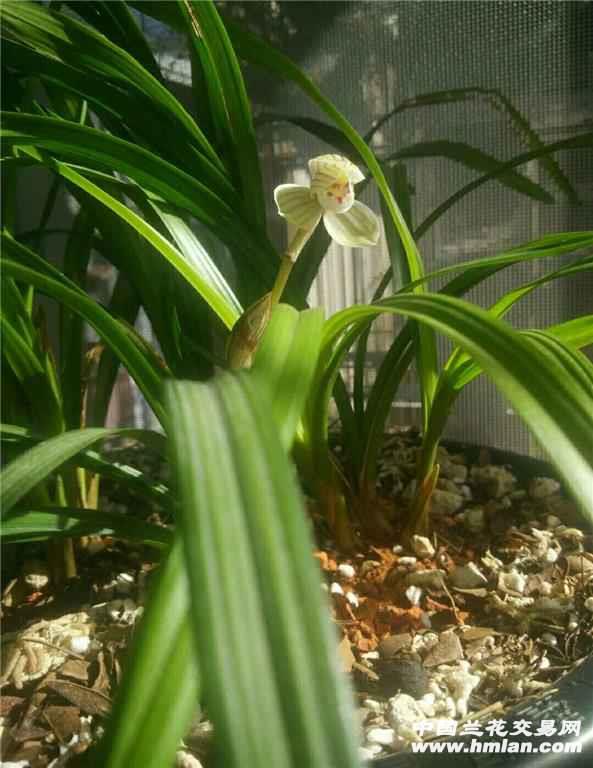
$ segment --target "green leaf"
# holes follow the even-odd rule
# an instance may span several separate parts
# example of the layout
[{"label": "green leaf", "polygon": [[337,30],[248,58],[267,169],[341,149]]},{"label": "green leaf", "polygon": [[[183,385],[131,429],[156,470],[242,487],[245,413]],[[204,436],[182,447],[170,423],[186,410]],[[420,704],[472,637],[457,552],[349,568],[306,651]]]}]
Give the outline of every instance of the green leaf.
[{"label": "green leaf", "polygon": [[162,78],[154,57],[147,40],[130,10],[127,3],[122,0],[109,0],[81,3],[75,0],[63,4],[68,6],[91,26],[95,26],[104,36],[124,49],[158,80]]},{"label": "green leaf", "polygon": [[[101,748],[100,764],[110,768],[123,768],[135,764],[157,768],[170,762],[178,742],[183,735],[197,697],[194,679],[196,662],[190,646],[190,627],[187,618],[188,596],[185,572],[182,566],[180,542],[176,542],[150,597],[138,640],[131,655],[122,686],[115,703],[113,716]],[[286,449],[290,443],[300,412],[300,403],[315,361],[315,338],[320,339],[321,316],[318,312],[298,313],[290,307],[279,305],[259,349],[251,373],[258,388],[272,384],[275,393],[273,410],[282,427]],[[145,735],[159,733],[155,743]],[[167,726],[167,739],[163,738],[163,723]],[[179,707],[179,711],[171,712],[171,706]],[[305,340],[309,343],[305,353],[303,346]],[[293,378],[285,378],[288,370]],[[170,679],[176,682],[172,689]]]},{"label": "green leaf", "polygon": [[[411,278],[409,271],[401,257],[403,245],[397,231],[385,215],[384,204],[382,204],[385,231],[391,265],[391,269],[394,292],[398,291],[410,284]],[[355,409],[357,413],[361,433],[366,432],[368,422],[365,415],[364,394],[364,377],[366,361],[368,340],[371,329],[371,323],[361,335],[357,345],[355,359]],[[387,178],[392,189],[399,190],[403,213],[409,226],[412,227],[412,203],[410,186],[405,166],[400,164],[392,167],[385,166]],[[412,341],[416,339],[415,323],[410,324],[408,340]],[[388,359],[384,360],[378,373],[387,366],[391,365],[392,355],[388,354]],[[405,371],[404,367],[399,370],[393,383],[398,382]],[[359,464],[359,449],[352,455],[357,465]],[[428,403],[424,403],[424,414],[428,413],[431,407]],[[380,380],[376,383],[380,386]]]},{"label": "green leaf", "polygon": [[[153,502],[163,505],[168,505],[170,501],[170,493],[167,487],[149,474],[140,471],[135,467],[118,461],[117,456],[105,458],[98,452],[91,448],[77,454],[70,459],[66,464],[81,467],[101,476],[105,476],[117,481],[134,493]],[[29,448],[41,442],[46,438],[25,428],[11,424],[0,424],[0,438],[3,444],[5,460],[12,458],[14,454],[19,455]]]},{"label": "green leaf", "polygon": [[311,556],[312,544],[295,478],[264,405],[265,394],[245,375],[226,374],[209,385],[174,382],[167,390],[174,464],[180,495],[180,531],[182,535],[191,599],[190,613],[198,656],[207,661],[202,670],[205,697],[217,735],[221,763],[228,767],[309,766],[316,768],[358,766],[351,707],[342,679],[337,670],[337,651],[319,586],[319,575]]},{"label": "green leaf", "polygon": [[[441,425],[438,429],[433,424],[427,434],[427,443],[440,438],[446,422],[446,417],[456,398],[464,387],[482,373],[481,367],[469,355],[458,348],[452,353],[441,375],[435,401],[435,409],[438,402],[438,410],[435,414],[435,425]],[[536,331],[521,331],[523,335],[539,340],[539,334],[543,332],[546,337],[554,337],[563,347],[570,346],[576,348],[584,347],[593,343],[593,316],[588,315],[563,324],[552,326],[540,332]]]},{"label": "green leaf", "polygon": [[165,438],[159,433],[129,428],[113,429],[92,428],[81,430],[73,430],[48,439],[25,452],[2,469],[1,474],[0,506],[3,520],[12,508],[31,490],[53,472],[74,456],[100,441],[108,438],[125,437],[136,439],[151,445],[161,452],[164,450]]},{"label": "green leaf", "polygon": [[[402,257],[403,244],[398,232],[388,217],[384,201],[381,202],[386,237],[393,276],[393,292],[398,291],[410,283],[413,279]],[[403,215],[409,227],[412,228],[412,192],[407,171],[403,164],[388,165],[384,160],[383,165],[390,188],[398,192]]]},{"label": "green leaf", "polygon": [[30,308],[14,280],[9,279],[5,279],[0,283],[1,295],[1,303],[0,307],[3,313],[16,328],[23,341],[29,348],[34,349],[37,341],[38,335],[32,319]]},{"label": "green leaf", "polygon": [[556,279],[569,276],[583,272],[593,270],[593,255],[591,255],[564,266],[545,275],[509,291],[496,301],[494,305],[490,308],[491,313],[497,317],[503,317],[518,301],[538,288]]},{"label": "green leaf", "polygon": [[[65,425],[67,429],[80,428],[83,409],[83,359],[85,346],[83,318],[60,305],[60,382],[63,395]],[[80,210],[74,219],[64,252],[64,270],[67,277],[72,280],[84,291],[86,282],[86,274],[94,238],[94,225],[86,211]]]},{"label": "green leaf", "polygon": [[[115,212],[79,187],[70,184],[70,190],[85,211],[89,211],[101,234],[103,245],[100,253],[117,267],[118,276],[109,305],[109,311],[130,325],[134,325],[141,305],[146,314],[164,360],[174,375],[182,375],[186,372],[178,334],[178,308],[187,300],[193,307],[203,311],[211,322],[213,316],[210,309],[186,278],[141,235]],[[108,401],[115,377],[116,363],[111,353],[103,351],[87,419],[88,426],[102,426],[107,411]],[[156,203],[146,198],[139,188],[131,185],[124,191],[104,180],[98,183],[121,202],[132,203],[152,227],[165,237],[169,238],[169,232],[155,211]],[[193,314],[188,320],[196,336],[201,331],[200,323]]]},{"label": "green leaf", "polygon": [[[467,87],[434,92],[419,95],[406,100],[375,122],[372,128],[365,137],[365,141],[370,141],[375,132],[390,119],[397,114],[407,110],[455,102],[472,102],[482,99],[498,112],[503,112],[508,119],[510,126],[514,129],[518,136],[531,151],[539,152],[544,145],[540,137],[526,118],[499,89],[489,89],[478,87]],[[550,176],[572,203],[579,203],[577,193],[555,159],[545,153],[539,156],[541,165],[546,169]]]},{"label": "green leaf", "polygon": [[593,411],[591,399],[567,377],[563,366],[555,359],[542,360],[534,343],[485,311],[460,300],[448,296],[433,294],[423,296],[403,294],[378,304],[344,310],[326,322],[321,360],[326,358],[325,350],[331,350],[348,330],[365,327],[370,318],[384,312],[403,314],[430,324],[465,349],[491,378],[526,423],[544,450],[554,445],[550,458],[572,494],[587,515],[593,518],[590,489],[593,478],[593,446],[589,437],[593,426]]},{"label": "green leaf", "polygon": [[13,113],[2,113],[3,148],[5,153],[16,149],[36,147],[58,155],[66,162],[91,168],[97,171],[115,171],[132,179],[144,189],[172,205],[193,215],[224,242],[244,256],[246,262],[267,285],[273,282],[276,253],[268,241],[255,235],[239,216],[240,204],[231,186],[224,194],[224,200],[199,181],[152,153],[136,145],[94,129],[58,119]]},{"label": "green leaf", "polygon": [[[591,132],[547,145],[543,145],[540,149],[517,155],[509,161],[501,164],[498,170],[485,174],[469,183],[448,198],[426,217],[414,231],[415,238],[419,240],[426,234],[436,221],[458,202],[473,191],[489,181],[498,177],[505,172],[530,161],[558,151],[572,149],[589,149],[593,147],[593,132]],[[374,301],[380,300],[392,279],[392,271],[391,266],[382,277],[372,299]]]},{"label": "green leaf", "polygon": [[2,329],[2,355],[18,380],[23,402],[28,408],[39,428],[49,434],[59,433],[64,427],[61,393],[56,379],[54,362],[47,350],[42,348],[41,333],[34,325],[25,301],[16,283],[6,275],[2,278],[2,305],[0,311],[0,325]]},{"label": "green leaf", "polygon": [[[480,365],[467,351],[457,348],[450,357],[440,375],[430,419],[423,438],[421,451],[418,463],[418,476],[419,484],[432,471],[436,458],[438,445],[443,433],[452,407],[461,390],[482,372]],[[539,287],[553,280],[593,269],[593,257],[585,257],[572,264],[567,265],[510,291],[499,299],[488,311],[494,317],[499,318],[508,312],[515,303]],[[380,439],[377,430],[367,444],[372,447],[367,458],[366,472],[372,481],[374,477],[370,462],[376,462]],[[583,339],[587,338],[582,322],[574,322],[564,332],[566,340],[575,341],[569,335],[571,331],[580,333]],[[379,384],[378,389],[383,398],[380,406],[385,404],[386,389]],[[382,415],[379,408],[375,408],[375,415]],[[467,283],[464,290],[472,285]]]},{"label": "green leaf", "polygon": [[[484,173],[496,173],[503,163],[493,156],[466,143],[438,140],[437,141],[421,142],[400,149],[389,155],[384,162],[388,163],[409,159],[442,157],[462,164],[472,170]],[[496,175],[495,179],[508,188],[538,201],[550,203],[555,199],[540,185],[514,170],[510,169]]]},{"label": "green leaf", "polygon": [[510,160],[499,165],[498,170],[493,170],[467,184],[442,203],[421,222],[415,232],[416,239],[420,239],[437,220],[461,199],[492,179],[497,179],[510,170],[533,160],[543,158],[550,158],[554,153],[564,150],[592,149],[593,145],[593,132],[588,132],[563,140],[543,145],[537,149],[517,155]]},{"label": "green leaf", "polygon": [[586,347],[593,344],[593,324],[589,320],[589,316],[584,316],[575,318],[547,328],[545,332],[554,336],[564,343],[579,349]]},{"label": "green leaf", "polygon": [[[378,370],[368,398],[363,424],[362,445],[355,456],[358,460],[356,466],[359,471],[361,489],[365,491],[375,488],[378,457],[384,442],[386,424],[397,391],[413,360],[415,327],[410,320],[399,333],[386,354]],[[439,393],[437,388],[435,398],[432,405],[433,410]],[[433,418],[431,409],[430,423]]]},{"label": "green leaf", "polygon": [[[583,231],[581,232],[569,232],[547,235],[503,252],[492,257],[473,259],[444,267],[427,274],[422,278],[422,282],[430,281],[455,272],[461,273],[455,280],[466,282],[472,287],[493,274],[496,269],[543,258],[562,256],[588,248],[593,245],[593,231]],[[411,284],[404,287],[403,291],[409,291],[413,286]]]},{"label": "green leaf", "polygon": [[[400,149],[390,154],[382,161],[383,167],[399,160],[433,157],[442,157],[462,164],[472,170],[487,173],[498,170],[502,162],[492,155],[466,143],[440,140],[421,142]],[[265,114],[258,117],[257,124],[288,122],[299,127],[323,141],[356,163],[364,163],[361,157],[341,131],[328,124],[312,118],[296,117],[290,115],[272,114]],[[511,169],[504,172],[496,178],[503,185],[512,190],[525,195],[533,199],[548,203],[553,202],[553,197],[541,186],[522,174]]]},{"label": "green leaf", "polygon": [[331,243],[331,239],[325,227],[318,226],[302,251],[291,271],[284,294],[292,305],[303,310],[307,305],[307,298],[314,280]]},{"label": "green leaf", "polygon": [[[361,488],[374,488],[378,456],[383,442],[386,421],[398,388],[412,361],[413,324],[409,320],[392,343],[378,369],[375,381],[369,393],[363,423],[363,431],[354,451],[350,455],[361,479]],[[459,297],[502,269],[524,261],[562,255],[590,247],[593,243],[593,232],[578,232],[549,235],[490,258],[472,260],[438,270],[424,276],[424,282],[456,272],[461,272],[440,289],[440,293]],[[442,410],[448,413],[447,406],[442,405],[444,395],[441,389],[441,374],[432,407],[437,409],[437,413],[431,415],[424,439],[427,451],[433,432],[440,437],[444,424]],[[314,440],[320,444],[325,440],[322,433],[318,433]],[[321,417],[319,413],[314,419],[320,425]],[[368,331],[361,333],[362,340]],[[410,286],[405,286],[402,290],[407,291]],[[435,428],[438,419],[440,426]]]},{"label": "green leaf", "polygon": [[2,330],[3,354],[6,358],[10,366],[21,383],[34,379],[38,380],[44,377],[43,367],[30,345],[3,312],[0,316],[0,326]]},{"label": "green leaf", "polygon": [[[201,261],[190,261],[153,227],[145,220],[125,205],[67,165],[56,161],[54,167],[58,173],[99,201],[116,214],[144,238],[186,279],[230,330],[239,316],[235,300],[234,304],[229,301],[229,292],[221,293],[218,289],[224,282],[218,271],[203,251]],[[214,283],[212,277],[215,272],[218,280]]]},{"label": "green leaf", "polygon": [[[501,318],[520,300],[532,293],[536,289],[556,279],[593,270],[593,256],[589,256],[567,265],[517,287],[506,293],[491,306],[488,311],[493,317]],[[444,397],[444,390],[448,391],[451,397],[480,373],[480,368],[466,352],[456,348],[447,362],[439,380],[439,398]],[[568,326],[554,326],[558,329],[556,333],[564,333],[563,341],[574,345],[577,341],[581,341],[583,346],[590,343],[590,334],[593,330],[589,325],[589,317],[574,319]]]},{"label": "green leaf", "polygon": [[[224,181],[224,168],[218,156],[189,114],[167,88],[129,54],[87,25],[63,14],[49,11],[38,4],[23,1],[2,4],[3,36],[16,45],[42,54],[48,59],[64,63],[76,73],[91,74],[93,79],[87,84],[93,86],[97,80],[110,85],[113,92],[122,89],[157,112],[161,119],[173,126],[173,133],[180,137],[180,141],[194,147],[194,159],[199,162],[198,168],[213,184]],[[37,74],[44,73],[41,67]]]},{"label": "green leaf", "polygon": [[[437,448],[446,426],[447,419],[455,401],[464,387],[480,375],[482,371],[480,364],[469,356],[467,352],[457,348],[450,357],[440,377],[429,426],[423,440],[422,449],[418,467],[419,477],[427,476],[436,460]],[[593,344],[593,316],[585,316],[565,323],[549,327],[545,332],[521,331],[522,335],[531,338],[542,347],[542,352],[546,352],[545,346],[551,347],[554,341],[558,346],[554,349],[556,361],[570,356],[569,346],[577,348]],[[565,359],[566,372],[570,371],[573,361]],[[577,374],[579,371],[581,360],[577,358]],[[495,308],[491,308],[490,312],[496,316]],[[575,384],[579,379],[578,375],[573,377]],[[589,387],[588,396],[592,394]]]},{"label": "green leaf", "polygon": [[301,417],[316,366],[320,346],[323,315],[322,310],[311,310],[300,312],[285,304],[276,305],[269,324],[256,352],[255,359],[251,369],[254,380],[263,382],[263,386],[271,395],[271,412],[277,424],[283,445],[288,450],[291,446],[298,423]]},{"label": "green leaf", "polygon": [[243,308],[225,278],[209,255],[206,249],[192,230],[183,219],[165,210],[153,203],[154,208],[174,240],[184,258],[210,287],[220,295],[233,312],[235,321],[242,314]]},{"label": "green leaf", "polygon": [[22,398],[28,405],[34,417],[39,428],[50,434],[54,434],[61,431],[64,425],[61,399],[53,384],[53,379],[49,374],[45,362],[26,342],[19,332],[18,328],[11,324],[7,317],[1,312],[0,317],[0,327],[2,331],[2,352],[10,368],[18,380]]},{"label": "green leaf", "polygon": [[265,232],[265,202],[254,127],[252,122],[251,109],[239,63],[226,30],[220,19],[214,3],[209,0],[180,0],[179,4],[191,30],[190,39],[203,66],[216,129],[223,144],[227,148],[230,170],[238,176],[238,186],[241,190],[247,219],[259,232]]},{"label": "green leaf", "polygon": [[[557,326],[543,331],[527,331],[522,334],[527,337],[539,348],[542,355],[562,365],[573,383],[581,386],[585,395],[593,402],[593,363],[577,348],[571,348],[566,341],[566,329]],[[593,314],[580,319],[583,323],[583,327],[588,326],[588,335],[586,345],[593,344]],[[574,338],[569,340],[574,344]]]},{"label": "green leaf", "polygon": [[150,150],[158,156],[185,171],[210,182],[214,190],[223,190],[229,181],[216,169],[204,165],[203,158],[188,141],[184,131],[175,126],[158,105],[131,91],[111,85],[103,79],[86,70],[81,71],[35,49],[18,45],[10,40],[2,39],[3,47],[6,60],[10,60],[11,66],[21,81],[37,81],[41,74],[41,81],[49,97],[53,117],[61,116],[76,123],[85,124],[78,116],[76,104],[88,105],[105,131]]},{"label": "green leaf", "polygon": [[200,680],[197,658],[193,652],[191,630],[188,619],[189,593],[183,560],[181,543],[178,537],[160,570],[150,593],[146,608],[129,654],[122,682],[118,690],[106,732],[94,756],[93,764],[107,768],[128,768],[135,765],[144,768],[161,768],[172,764],[181,739],[186,733],[193,715],[197,715]]},{"label": "green leaf", "polygon": [[[549,235],[490,258],[470,260],[429,273],[422,280],[426,282],[456,272],[461,272],[441,289],[440,293],[459,297],[503,268],[531,260],[564,255],[593,245],[593,232],[579,232]],[[368,479],[364,482],[373,483],[377,457],[382,443],[385,423],[398,387],[411,361],[410,354],[413,326],[407,324],[394,341],[380,365],[368,398],[364,421],[364,460],[361,466],[361,474]],[[434,400],[442,398],[439,383]],[[427,432],[433,429],[429,421]],[[404,293],[412,286],[403,287]]]},{"label": "green leaf", "polygon": [[157,546],[161,547],[171,542],[172,536],[171,531],[161,526],[153,525],[126,515],[105,512],[100,510],[76,509],[61,507],[12,510],[2,521],[1,539],[10,543],[50,539],[58,537],[78,537],[90,535],[112,536],[133,541],[139,541],[147,545]]},{"label": "green leaf", "polygon": [[[160,270],[163,275],[160,286],[152,285],[150,279],[143,281],[143,293],[150,289],[152,302],[151,315],[160,307],[159,318],[161,322],[152,328],[160,329],[161,325],[167,326],[167,338],[161,339],[161,331],[156,332],[160,345],[176,377],[203,380],[211,377],[218,362],[217,353],[222,347],[228,332],[221,321],[213,320],[211,309],[205,301],[164,262]],[[243,310],[238,299],[215,262],[222,247],[219,243],[213,243],[201,227],[197,236],[184,219],[153,201],[149,201],[148,206],[144,205],[142,210],[147,219],[164,234],[171,238],[187,262],[198,271],[214,290],[221,294],[229,305],[240,316]],[[171,358],[171,346],[175,347],[175,358]],[[238,287],[243,291],[247,286],[245,281]],[[228,270],[232,269],[227,261],[223,266]],[[188,327],[192,329],[191,335],[184,332]]]},{"label": "green leaf", "polygon": [[[61,302],[79,314],[90,324],[126,367],[152,408],[158,419],[162,420],[161,388],[164,372],[158,367],[154,355],[150,355],[132,330],[111,316],[97,303],[64,281],[49,277],[39,271],[25,267],[15,261],[4,258],[1,262],[3,273],[23,282],[33,285],[41,292]],[[13,253],[18,259],[19,254],[26,250],[3,234],[2,241],[5,252]]]},{"label": "green leaf", "polygon": [[[458,347],[450,357],[440,376],[430,421],[423,439],[422,448],[418,464],[418,477],[427,477],[436,462],[437,449],[444,432],[449,415],[454,404],[462,389],[482,373],[482,367],[463,350]],[[593,343],[593,316],[587,316],[546,329],[543,341],[539,336],[541,332],[521,331],[522,335],[531,338],[542,347],[551,336],[560,345],[556,352],[556,360],[561,360],[563,355],[571,355],[566,349],[569,345],[577,348]],[[565,371],[570,370],[571,360]],[[575,376],[574,383],[579,380]],[[549,341],[548,346],[553,342]]]}]

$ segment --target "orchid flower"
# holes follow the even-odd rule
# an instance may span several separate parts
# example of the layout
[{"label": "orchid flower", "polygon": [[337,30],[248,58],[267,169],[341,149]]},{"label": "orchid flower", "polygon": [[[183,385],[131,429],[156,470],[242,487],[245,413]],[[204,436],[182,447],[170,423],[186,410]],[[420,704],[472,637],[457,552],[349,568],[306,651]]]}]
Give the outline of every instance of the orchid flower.
[{"label": "orchid flower", "polygon": [[355,199],[353,186],[365,178],[357,166],[344,157],[334,154],[328,154],[311,159],[308,164],[311,181],[310,186],[291,184],[284,184],[275,188],[274,196],[280,215],[303,231],[311,232],[322,217],[329,235],[340,245],[354,247],[375,245],[379,238],[380,229],[378,219],[371,209]]},{"label": "orchid flower", "polygon": [[263,335],[275,306],[280,300],[295,262],[322,217],[326,228],[331,237],[341,245],[353,247],[375,245],[379,238],[380,229],[378,218],[367,206],[355,200],[353,187],[365,178],[356,165],[340,155],[327,154],[309,160],[310,186],[290,184],[279,185],[275,190],[274,196],[280,215],[296,226],[297,231],[282,256],[272,290],[245,311],[233,328],[227,351],[227,358],[232,368],[249,367],[256,349]]}]

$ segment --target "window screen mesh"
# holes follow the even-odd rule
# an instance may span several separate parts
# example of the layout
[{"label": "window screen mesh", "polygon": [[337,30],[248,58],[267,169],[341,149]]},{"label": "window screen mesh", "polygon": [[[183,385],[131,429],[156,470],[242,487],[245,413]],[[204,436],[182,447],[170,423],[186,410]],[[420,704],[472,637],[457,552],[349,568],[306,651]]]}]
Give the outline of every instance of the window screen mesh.
[{"label": "window screen mesh", "polygon": [[[529,150],[527,128],[501,108],[501,94],[513,105],[546,144],[593,128],[593,29],[591,4],[575,2],[423,2],[287,3],[226,4],[228,12],[241,16],[284,48],[363,134],[380,117],[412,97],[443,90],[471,88],[465,101],[405,110],[386,122],[374,137],[373,147],[381,157],[418,143],[441,140],[469,144],[503,161]],[[434,225],[419,243],[427,270],[494,253],[550,232],[590,228],[593,224],[593,150],[557,152],[555,158],[580,200],[576,205],[543,166],[534,160],[520,169],[554,196],[551,205],[534,201],[491,181],[463,199]],[[449,422],[448,437],[535,453],[522,422],[484,376],[465,389]],[[311,303],[324,305],[328,312],[369,299],[389,261],[384,247],[348,250],[333,245],[311,293]],[[545,286],[518,304],[508,317],[518,327],[541,327],[567,319],[576,313],[593,311],[593,279],[583,276]],[[283,123],[263,126],[259,134],[265,148],[267,185],[303,180],[307,158],[329,150],[326,145],[293,126]],[[436,157],[405,161],[413,187],[413,225],[478,175],[460,163]],[[320,114],[294,85],[274,83],[254,71],[250,80],[252,94],[260,111],[320,118]],[[545,273],[562,263],[556,258],[503,271],[468,296],[485,307],[510,288]],[[399,392],[392,416],[395,423],[419,422],[417,382],[412,371]],[[377,324],[370,345],[368,384],[393,337],[394,321],[386,318]],[[275,242],[286,237],[283,224],[269,209]],[[371,191],[362,198],[379,211],[378,196]],[[444,357],[449,346],[442,340],[440,352]]]}]

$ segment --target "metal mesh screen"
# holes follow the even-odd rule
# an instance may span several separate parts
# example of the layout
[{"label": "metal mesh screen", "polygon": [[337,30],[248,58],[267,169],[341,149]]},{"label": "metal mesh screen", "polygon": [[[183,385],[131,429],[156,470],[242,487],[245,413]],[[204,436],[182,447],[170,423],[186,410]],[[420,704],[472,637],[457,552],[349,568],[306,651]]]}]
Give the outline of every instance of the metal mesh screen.
[{"label": "metal mesh screen", "polygon": [[[463,102],[405,110],[384,124],[373,140],[374,149],[383,156],[418,142],[441,140],[468,143],[504,161],[529,149],[524,131],[498,107],[493,91],[503,93],[547,143],[591,129],[593,112],[593,8],[590,3],[568,2],[427,2],[255,3],[275,8],[280,19],[285,8],[291,19],[287,30],[251,12],[247,3],[245,18],[280,43],[363,134],[377,119],[407,99],[436,91],[465,88],[481,89]],[[427,270],[500,251],[552,231],[592,228],[593,222],[593,151],[557,152],[556,159],[578,193],[580,205],[568,199],[548,173],[534,160],[521,170],[553,195],[553,204],[538,203],[491,181],[455,205],[419,243]],[[466,388],[449,423],[448,437],[535,453],[523,424],[484,376]],[[389,261],[384,246],[371,249],[331,248],[310,296],[311,303],[325,306],[328,312],[369,299]],[[518,327],[542,327],[593,309],[593,281],[590,277],[554,283],[535,292],[513,309],[508,319]],[[463,165],[440,157],[405,161],[415,192],[413,199],[414,225],[421,221],[443,201],[477,176]],[[276,183],[302,180],[308,157],[328,151],[327,146],[289,124],[277,124],[260,129],[269,160],[267,181],[271,190]],[[319,113],[293,85],[274,86],[254,73],[251,92],[262,111],[319,117]],[[486,307],[502,293],[557,266],[561,262],[548,260],[505,270],[468,296]],[[417,385],[412,371],[394,404],[393,419],[400,424],[419,421]],[[393,320],[386,319],[377,323],[371,340],[367,384],[372,381],[379,360],[393,338]],[[285,237],[282,221],[274,220],[276,242]],[[379,211],[377,195],[371,192],[362,199]],[[442,340],[440,353],[444,356],[449,345]]]}]

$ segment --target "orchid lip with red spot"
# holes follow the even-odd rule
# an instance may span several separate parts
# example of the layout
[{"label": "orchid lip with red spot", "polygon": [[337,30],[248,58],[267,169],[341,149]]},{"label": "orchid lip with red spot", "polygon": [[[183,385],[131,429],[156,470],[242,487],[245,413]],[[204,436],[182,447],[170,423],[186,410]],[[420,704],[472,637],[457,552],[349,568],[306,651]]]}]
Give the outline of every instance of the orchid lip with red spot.
[{"label": "orchid lip with red spot", "polygon": [[322,217],[327,231],[336,242],[344,246],[357,247],[374,245],[378,242],[380,231],[379,220],[370,208],[355,199],[354,186],[365,178],[362,173],[348,158],[333,154],[319,156],[309,161],[309,170],[311,177],[311,186],[284,184],[277,187],[274,194],[279,214],[301,229],[312,230]]}]

